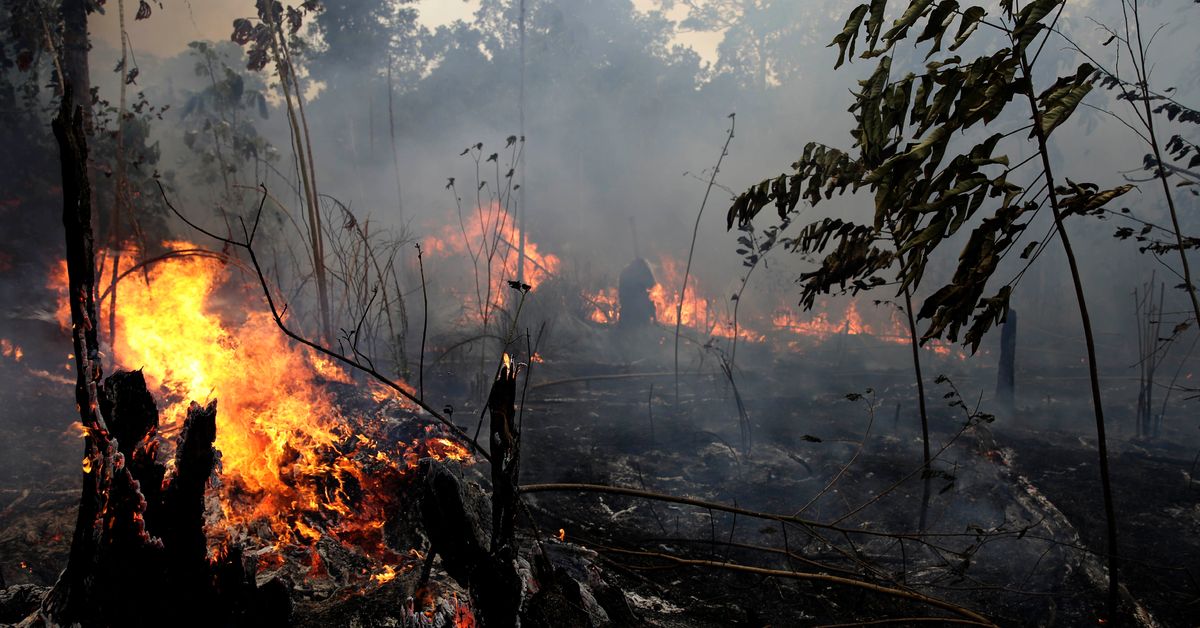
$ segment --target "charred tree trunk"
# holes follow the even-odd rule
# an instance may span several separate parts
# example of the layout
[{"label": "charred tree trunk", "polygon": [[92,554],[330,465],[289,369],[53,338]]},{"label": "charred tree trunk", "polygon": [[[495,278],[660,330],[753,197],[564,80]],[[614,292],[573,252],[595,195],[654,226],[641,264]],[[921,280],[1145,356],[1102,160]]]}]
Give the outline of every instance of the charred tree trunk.
[{"label": "charred tree trunk", "polygon": [[506,363],[501,369],[489,396],[488,405],[491,417],[491,476],[492,484],[490,541],[485,530],[487,503],[476,486],[464,483],[442,464],[432,460],[424,460],[420,471],[424,477],[420,502],[422,521],[430,541],[430,555],[440,555],[446,572],[471,593],[483,625],[489,628],[509,628],[517,625],[521,599],[521,581],[516,569],[515,519],[518,504],[517,489],[519,466],[519,436],[515,430],[516,367]]},{"label": "charred tree trunk", "polygon": [[1018,317],[1016,309],[1010,309],[1003,325],[1001,335],[1001,350],[998,368],[996,398],[1001,408],[1010,413],[1014,411],[1015,383],[1015,360],[1018,326]]},{"label": "charred tree trunk", "polygon": [[77,106],[82,107],[84,129],[90,128],[91,123],[91,107],[92,101],[88,54],[90,46],[88,38],[88,0],[62,0],[59,10],[63,25],[62,70],[64,74],[63,99],[72,111]]},{"label": "charred tree trunk", "polygon": [[[75,399],[84,433],[83,477],[78,515],[67,566],[43,604],[43,611],[52,620],[64,623],[74,622],[86,611],[85,580],[91,558],[95,555],[98,541],[97,516],[100,511],[102,475],[112,472],[111,446],[99,408],[97,392],[102,373],[96,327],[94,239],[91,223],[91,194],[87,168],[88,149],[84,127],[84,108],[75,105],[72,87],[69,81],[64,90],[59,112],[52,124],[59,147],[62,177],[63,211],[68,279],[68,294],[76,375]],[[63,2],[64,20],[68,19],[67,9],[71,2]]]},{"label": "charred tree trunk", "polygon": [[[112,428],[104,437],[99,466],[91,467],[85,489],[68,568],[42,606],[42,619],[51,625],[114,626],[171,625],[287,625],[290,603],[280,583],[257,589],[251,566],[247,566],[238,547],[223,547],[210,562],[204,528],[204,491],[215,467],[216,401],[205,407],[191,404],[177,444],[173,475],[164,483],[167,468],[157,460],[158,412],[141,372],[119,372],[105,380],[99,406]],[[99,511],[82,507],[93,498],[104,505]]]},{"label": "charred tree trunk", "polygon": [[513,544],[517,499],[516,491],[519,461],[519,450],[515,424],[516,368],[508,363],[506,357],[506,364],[502,366],[489,396],[488,405],[491,419],[490,426],[490,451],[492,456],[491,477],[493,486],[492,507],[492,529],[491,552],[496,555],[510,550]]},{"label": "charred tree trunk", "polygon": [[284,624],[288,615],[286,594],[260,595],[236,548],[209,564],[204,533],[204,488],[215,467],[215,402],[203,409],[193,403],[177,446],[176,471],[163,491],[166,468],[156,460],[158,413],[141,372],[117,373],[103,382],[96,322],[94,249],[83,108],[72,104],[69,85],[53,127],[61,152],[68,287],[76,368],[76,400],[84,433],[83,479],[78,515],[66,568],[28,624],[96,626]]}]

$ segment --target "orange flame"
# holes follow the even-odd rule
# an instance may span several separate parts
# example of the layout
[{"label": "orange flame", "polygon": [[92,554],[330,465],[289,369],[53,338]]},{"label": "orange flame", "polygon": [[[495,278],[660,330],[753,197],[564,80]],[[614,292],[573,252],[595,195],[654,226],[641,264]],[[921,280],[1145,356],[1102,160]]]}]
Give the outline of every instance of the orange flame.
[{"label": "orange flame", "polygon": [[[486,207],[479,208],[461,224],[456,217],[438,230],[437,234],[427,236],[423,242],[424,250],[431,255],[444,260],[455,258],[466,266],[461,272],[468,278],[473,271],[469,268],[473,263],[484,282],[478,286],[455,286],[451,288],[468,306],[466,311],[478,315],[484,309],[479,306],[487,300],[489,307],[499,307],[512,291],[506,282],[518,279],[520,266],[519,243],[520,234],[511,215],[499,204],[494,202]],[[557,255],[542,252],[537,244],[526,236],[525,245],[525,267],[524,282],[535,288],[559,272],[561,261]]]},{"label": "orange flame", "polygon": [[[421,457],[470,461],[471,453],[458,443],[430,431],[427,439],[394,445],[380,444],[373,426],[361,417],[344,415],[330,392],[329,382],[352,383],[350,375],[330,358],[289,342],[266,311],[225,314],[220,306],[235,290],[251,288],[231,280],[229,267],[212,257],[180,256],[157,262],[142,275],[119,284],[113,357],[117,367],[142,370],[161,407],[161,428],[165,433],[180,427],[190,400],[220,399],[216,445],[221,454],[220,506],[224,516],[219,530],[210,530],[210,539],[249,532],[277,551],[288,545],[312,546],[310,574],[326,574],[314,544],[326,534],[392,566],[404,558],[386,549],[382,527],[394,493],[385,482],[415,466]],[[65,305],[65,266],[53,274]],[[187,242],[165,243],[172,250],[197,248]],[[137,258],[136,251],[121,258],[131,266]],[[238,302],[257,297],[250,292],[233,299]]]},{"label": "orange flame", "polygon": [[591,321],[602,324],[611,324],[617,322],[619,311],[617,290],[613,287],[593,293],[584,293],[584,297],[590,310],[588,316]]},{"label": "orange flame", "polygon": [[[776,329],[822,341],[832,336],[842,334],[850,336],[861,335],[870,336],[879,341],[891,344],[908,345],[911,341],[908,327],[899,312],[893,311],[886,327],[866,323],[859,312],[857,302],[852,300],[847,303],[842,316],[834,318],[830,318],[830,304],[821,302],[821,311],[806,319],[801,317],[794,308],[779,309],[772,317],[772,323]],[[933,339],[923,344],[922,348],[940,356],[948,356],[953,355],[959,359],[965,359],[969,356],[962,349],[944,341]]]},{"label": "orange flame", "polygon": [[13,344],[9,339],[0,339],[0,356],[13,359],[16,362],[20,362],[24,355],[22,348],[20,346]]}]

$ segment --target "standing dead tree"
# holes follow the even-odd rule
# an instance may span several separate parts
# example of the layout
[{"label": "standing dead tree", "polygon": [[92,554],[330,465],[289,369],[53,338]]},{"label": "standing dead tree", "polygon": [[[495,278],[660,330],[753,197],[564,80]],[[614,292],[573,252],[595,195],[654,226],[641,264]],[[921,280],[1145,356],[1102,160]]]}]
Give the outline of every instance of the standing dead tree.
[{"label": "standing dead tree", "polygon": [[287,624],[289,599],[275,586],[265,594],[255,584],[252,567],[248,570],[236,546],[210,562],[204,530],[204,490],[215,467],[216,401],[203,408],[193,403],[178,441],[173,475],[167,478],[165,465],[157,461],[158,411],[140,372],[119,372],[104,380],[98,333],[95,250],[83,109],[65,96],[52,126],[60,148],[69,301],[76,372],[76,400],[84,435],[83,478],[77,519],[66,568],[26,625],[61,625],[102,626],[146,624],[147,618],[170,623],[227,624],[231,622],[277,625]]},{"label": "standing dead tree", "polygon": [[696,241],[702,216],[712,189],[716,183],[716,178],[719,173],[721,164],[728,153],[728,147],[734,136],[736,121],[736,113],[728,114],[730,125],[721,152],[712,170],[701,204],[697,213],[690,243],[687,261],[678,300],[676,304],[676,320],[674,338],[675,406],[679,405],[679,344],[682,321],[682,312],[692,265]]}]

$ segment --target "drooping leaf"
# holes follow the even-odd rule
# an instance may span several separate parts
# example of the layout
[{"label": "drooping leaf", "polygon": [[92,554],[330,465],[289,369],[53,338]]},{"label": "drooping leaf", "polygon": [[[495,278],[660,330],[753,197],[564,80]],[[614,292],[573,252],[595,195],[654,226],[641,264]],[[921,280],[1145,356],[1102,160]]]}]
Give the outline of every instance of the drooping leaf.
[{"label": "drooping leaf", "polygon": [[853,56],[858,35],[863,19],[870,8],[867,4],[856,6],[848,17],[843,29],[827,47],[837,45],[839,49],[838,58],[833,69],[839,68],[843,64],[847,54]]},{"label": "drooping leaf", "polygon": [[1039,97],[1039,105],[1042,110],[1040,127],[1044,136],[1048,136],[1055,129],[1068,119],[1082,100],[1093,88],[1092,77],[1095,71],[1090,64],[1084,63],[1078,67],[1075,75],[1059,79]]},{"label": "drooping leaf", "polygon": [[972,6],[962,12],[959,28],[949,49],[951,51],[955,51],[965,43],[970,36],[978,27],[982,19],[987,13],[984,8],[977,6]]},{"label": "drooping leaf", "polygon": [[930,14],[925,28],[917,39],[916,43],[933,40],[933,45],[927,54],[926,59],[941,49],[943,37],[952,22],[959,5],[956,0],[942,0]]}]

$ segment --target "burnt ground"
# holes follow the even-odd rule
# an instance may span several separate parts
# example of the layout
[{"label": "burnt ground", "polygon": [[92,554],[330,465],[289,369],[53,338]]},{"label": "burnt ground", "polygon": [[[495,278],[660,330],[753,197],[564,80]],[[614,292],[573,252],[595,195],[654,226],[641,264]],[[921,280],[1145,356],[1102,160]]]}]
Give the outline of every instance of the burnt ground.
[{"label": "burnt ground", "polygon": [[[967,400],[968,411],[948,405],[949,384],[929,384],[934,452],[949,441],[934,465],[925,537],[918,538],[923,481],[920,476],[920,438],[908,372],[835,353],[778,360],[748,349],[737,358],[745,367],[734,380],[750,414],[751,448],[747,452],[733,391],[712,360],[682,378],[679,404],[665,361],[574,364],[553,361],[537,367],[524,418],[523,483],[574,482],[630,487],[775,513],[801,513],[806,519],[837,524],[839,530],[815,529],[619,495],[548,491],[527,496],[539,532],[524,528],[528,547],[536,539],[581,581],[603,581],[624,592],[623,601],[600,600],[616,625],[703,626],[802,626],[909,617],[948,616],[930,605],[822,580],[730,571],[726,563],[804,574],[826,574],[916,591],[976,610],[1005,626],[1068,626],[1094,624],[1103,610],[1103,519],[1093,434],[1087,423],[1063,418],[1083,405],[1077,381],[1040,383],[1014,416],[963,427],[992,374],[948,360],[932,360],[931,372],[947,372]],[[48,376],[57,365],[0,363],[5,450],[0,465],[0,568],[5,584],[51,585],[65,561],[77,493],[77,437],[71,431],[70,387]],[[1185,420],[1165,438],[1138,442],[1120,422],[1126,408],[1114,403],[1110,441],[1128,599],[1141,605],[1161,626],[1192,625],[1200,607],[1200,485]],[[415,577],[410,572],[383,586],[330,589],[298,581],[292,591],[297,625],[393,625]],[[661,554],[710,564],[681,566]],[[477,466],[464,476],[485,484]],[[551,538],[563,528],[565,542]]]},{"label": "burnt ground", "polygon": [[[1119,545],[1124,583],[1134,597],[1144,602],[1163,626],[1194,626],[1200,613],[1200,483],[1197,479],[1196,449],[1161,440],[1150,442],[1119,440],[1110,460],[1118,525]],[[1007,440],[1018,454],[1016,463],[1077,528],[1084,547],[1104,548],[1105,536],[1102,495],[1097,484],[1098,473],[1094,438],[1081,438],[1075,433],[1054,432],[1018,433]]]},{"label": "burnt ground", "polygon": [[[671,612],[645,614],[669,625],[812,625],[941,614],[931,607],[840,585],[727,571],[716,565],[684,566],[629,550],[811,573],[827,573],[908,587],[979,611],[999,623],[1010,626],[1095,624],[1104,614],[1104,521],[1093,430],[1071,415],[1087,405],[1077,378],[1032,381],[1017,413],[960,432],[969,413],[950,404],[951,383],[963,393],[969,410],[994,374],[945,361],[933,367],[952,374],[950,383],[929,386],[933,448],[952,442],[937,458],[927,528],[937,549],[913,541],[854,535],[854,531],[916,534],[921,498],[919,435],[909,373],[827,355],[823,364],[777,363],[739,379],[739,390],[750,410],[754,447],[748,456],[744,450],[731,388],[721,374],[685,378],[678,411],[674,411],[673,376],[595,378],[535,388],[530,394],[522,482],[578,482],[633,487],[775,513],[793,514],[838,476],[838,480],[803,515],[823,522],[839,521],[850,535],[824,531],[815,541],[802,528],[625,496],[590,493],[539,493],[533,497],[543,530],[566,529],[568,539],[598,550],[603,563],[631,589],[653,584]],[[1171,437],[1137,441],[1121,421],[1132,409],[1121,406],[1121,382],[1110,382],[1110,448],[1124,568],[1124,622],[1191,626],[1200,606],[1200,482],[1194,482],[1197,450],[1184,417]],[[861,392],[865,383],[874,393],[854,402],[833,391]],[[868,403],[873,400],[875,417],[861,454],[854,455],[871,419]],[[789,381],[788,373],[820,373],[807,381]],[[776,552],[785,545],[800,557],[787,558]],[[858,507],[882,492],[887,495],[858,512]]]}]

